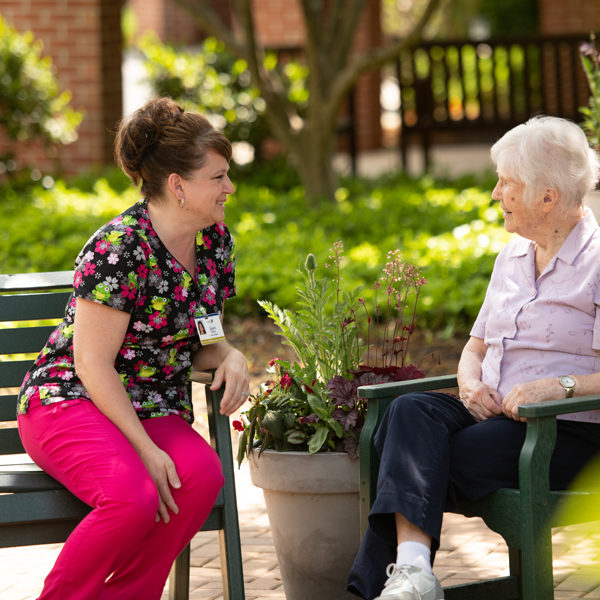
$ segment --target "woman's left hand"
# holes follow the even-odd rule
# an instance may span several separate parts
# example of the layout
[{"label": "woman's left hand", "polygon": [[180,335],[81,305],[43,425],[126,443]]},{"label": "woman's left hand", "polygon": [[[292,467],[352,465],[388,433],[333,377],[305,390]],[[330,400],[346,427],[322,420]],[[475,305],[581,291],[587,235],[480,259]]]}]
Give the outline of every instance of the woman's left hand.
[{"label": "woman's left hand", "polygon": [[224,382],[225,384],[225,390],[220,405],[220,413],[228,416],[235,412],[246,400],[249,394],[249,383],[250,381],[247,362],[243,354],[232,347],[216,370],[214,376],[210,389],[215,390],[219,389]]},{"label": "woman's left hand", "polygon": [[544,378],[525,383],[515,385],[511,391],[505,396],[502,402],[503,413],[508,417],[514,420],[523,422],[527,419],[518,416],[518,409],[520,405],[528,404],[558,399],[564,396],[564,391],[557,378]]}]

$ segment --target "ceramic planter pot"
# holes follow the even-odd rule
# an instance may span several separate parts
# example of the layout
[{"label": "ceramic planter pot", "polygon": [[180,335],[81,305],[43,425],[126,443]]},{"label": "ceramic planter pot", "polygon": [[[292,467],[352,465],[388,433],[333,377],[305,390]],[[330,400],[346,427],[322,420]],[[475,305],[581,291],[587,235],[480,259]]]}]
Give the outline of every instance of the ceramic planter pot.
[{"label": "ceramic planter pot", "polygon": [[352,461],[346,453],[334,453],[280,452],[268,450],[259,455],[256,450],[249,457],[250,473],[253,484],[263,489],[266,507],[287,600],[349,600],[357,597],[345,591],[346,578],[360,543],[359,516],[359,460]]}]

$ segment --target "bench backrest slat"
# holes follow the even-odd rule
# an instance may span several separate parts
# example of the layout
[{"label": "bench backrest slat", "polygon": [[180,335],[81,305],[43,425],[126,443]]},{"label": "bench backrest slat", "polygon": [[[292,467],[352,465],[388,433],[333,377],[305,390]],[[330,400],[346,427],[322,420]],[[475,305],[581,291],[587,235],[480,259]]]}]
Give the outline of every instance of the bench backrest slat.
[{"label": "bench backrest slat", "polygon": [[56,289],[67,289],[72,286],[74,271],[61,271],[59,272],[46,272],[15,274],[0,274],[0,292],[31,291],[35,292],[43,290]]},{"label": "bench backrest slat", "polygon": [[8,428],[10,429],[1,430],[3,435],[0,435],[0,455],[18,454],[25,453],[25,449],[24,449],[19,436],[17,428]]},{"label": "bench backrest slat", "polygon": [[33,360],[20,360],[14,361],[0,362],[0,388],[7,387],[20,387],[27,370],[31,367]]},{"label": "bench backrest slat", "polygon": [[9,354],[34,353],[38,354],[47,341],[55,326],[38,326],[34,327],[4,329],[0,333],[0,355]]},{"label": "bench backrest slat", "polygon": [[5,422],[14,420],[16,417],[15,411],[16,411],[17,394],[7,394],[5,395],[0,395],[0,422]]},{"label": "bench backrest slat", "polygon": [[70,292],[56,292],[54,293],[26,294],[0,295],[0,322],[5,322],[52,319],[63,316]]}]

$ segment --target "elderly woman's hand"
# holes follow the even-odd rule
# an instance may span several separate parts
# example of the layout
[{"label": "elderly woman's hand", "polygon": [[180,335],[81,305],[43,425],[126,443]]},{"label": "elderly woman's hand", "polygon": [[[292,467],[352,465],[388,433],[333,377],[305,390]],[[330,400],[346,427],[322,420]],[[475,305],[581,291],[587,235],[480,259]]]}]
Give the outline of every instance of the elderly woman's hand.
[{"label": "elderly woman's hand", "polygon": [[229,416],[239,408],[246,400],[249,394],[249,375],[247,362],[243,354],[232,347],[214,373],[213,384],[209,388],[216,391],[225,381],[225,390],[220,405],[220,413]]},{"label": "elderly woman's hand", "polygon": [[564,397],[564,391],[557,378],[544,378],[529,382],[515,385],[511,391],[506,395],[502,402],[502,410],[505,415],[510,418],[519,421],[525,421],[525,419],[518,416],[518,409],[520,405],[546,401],[557,399]]},{"label": "elderly woman's hand", "polygon": [[494,389],[475,378],[471,378],[461,382],[460,391],[460,398],[464,405],[474,418],[479,421],[502,414],[502,399],[499,393]]}]

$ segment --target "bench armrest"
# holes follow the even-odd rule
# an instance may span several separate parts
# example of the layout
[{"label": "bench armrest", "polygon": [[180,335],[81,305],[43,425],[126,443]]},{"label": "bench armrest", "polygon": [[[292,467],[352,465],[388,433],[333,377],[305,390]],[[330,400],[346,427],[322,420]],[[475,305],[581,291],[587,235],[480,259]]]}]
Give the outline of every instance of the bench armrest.
[{"label": "bench armrest", "polygon": [[402,394],[419,391],[429,391],[457,387],[457,379],[456,375],[440,376],[393,382],[362,386],[358,387],[358,393],[359,397],[368,399],[375,398],[394,398]]},{"label": "bench armrest", "polygon": [[589,410],[600,409],[600,395],[586,396],[567,398],[524,405],[520,406],[518,411],[519,415],[525,418],[535,418],[546,417],[585,411]]},{"label": "bench armrest", "polygon": [[214,370],[204,371],[192,370],[190,377],[190,381],[197,383],[207,384],[211,384],[213,380],[214,376]]},{"label": "bench armrest", "polygon": [[[519,406],[519,415],[527,419],[526,438],[521,451],[519,463],[519,474],[522,508],[529,506],[539,520],[547,518],[545,507],[549,507],[547,500],[549,492],[549,463],[556,441],[556,416],[566,414],[596,409],[600,409],[600,395],[561,399]],[[376,475],[379,465],[379,459],[373,443],[375,434],[387,407],[396,397],[411,392],[430,391],[457,387],[456,375],[443,376],[363,386],[358,388],[358,396],[368,400],[367,415],[360,438],[360,507],[361,535],[364,534],[368,521],[368,514],[376,493]]]}]

